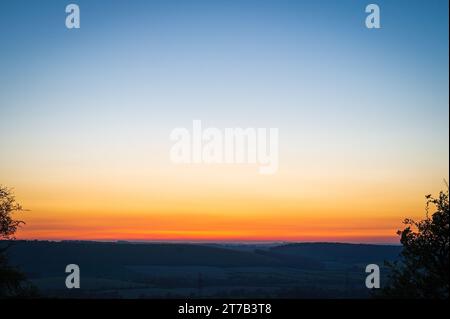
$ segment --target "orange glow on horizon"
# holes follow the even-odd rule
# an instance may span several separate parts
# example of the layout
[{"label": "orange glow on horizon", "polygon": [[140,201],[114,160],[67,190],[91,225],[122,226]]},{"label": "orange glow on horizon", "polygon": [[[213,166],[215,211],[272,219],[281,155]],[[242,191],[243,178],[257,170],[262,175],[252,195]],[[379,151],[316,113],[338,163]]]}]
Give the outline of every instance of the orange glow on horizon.
[{"label": "orange glow on horizon", "polygon": [[424,216],[425,194],[439,191],[439,185],[421,183],[405,185],[395,180],[401,180],[402,176],[393,177],[354,173],[345,174],[337,173],[327,182],[315,171],[309,172],[294,170],[288,165],[276,175],[267,178],[259,175],[252,169],[237,167],[153,167],[152,172],[117,171],[115,167],[108,168],[109,175],[104,172],[82,171],[78,174],[65,172],[53,178],[39,176],[31,183],[27,180],[13,184],[13,177],[7,185],[14,185],[17,199],[28,211],[19,213],[14,216],[27,222],[17,233],[17,239],[74,240],[205,241],[320,241],[398,243],[397,230],[402,228],[402,222],[405,217],[420,218]]}]

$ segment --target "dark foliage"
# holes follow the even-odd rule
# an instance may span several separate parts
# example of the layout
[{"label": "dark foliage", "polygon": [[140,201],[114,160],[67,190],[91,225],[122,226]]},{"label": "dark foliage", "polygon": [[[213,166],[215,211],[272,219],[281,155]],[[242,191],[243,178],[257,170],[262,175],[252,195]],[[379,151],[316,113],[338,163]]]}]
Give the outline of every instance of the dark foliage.
[{"label": "dark foliage", "polygon": [[26,281],[25,275],[15,268],[9,265],[6,255],[7,250],[11,244],[18,227],[24,222],[14,219],[12,215],[23,210],[21,206],[16,201],[11,189],[4,187],[0,185],[0,240],[5,240],[0,243],[0,298],[9,297],[29,297],[37,295],[35,289],[30,283]]},{"label": "dark foliage", "polygon": [[[386,297],[405,298],[416,298],[441,299],[449,297],[449,197],[448,190],[445,192],[441,192],[437,198],[427,195],[426,218],[417,222],[408,218],[404,221],[406,228],[398,233],[403,246],[402,257],[400,261],[393,263],[387,265],[391,268],[390,280],[387,285],[382,291],[382,296]],[[433,207],[434,211],[430,216],[429,211]]]}]

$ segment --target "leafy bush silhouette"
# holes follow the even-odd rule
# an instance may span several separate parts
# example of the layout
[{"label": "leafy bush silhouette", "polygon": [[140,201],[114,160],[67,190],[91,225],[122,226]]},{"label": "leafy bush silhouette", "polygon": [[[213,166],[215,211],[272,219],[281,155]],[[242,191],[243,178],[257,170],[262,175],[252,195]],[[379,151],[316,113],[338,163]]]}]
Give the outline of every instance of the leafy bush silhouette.
[{"label": "leafy bush silhouette", "polygon": [[0,185],[0,267],[0,298],[11,297],[27,297],[36,296],[37,292],[33,286],[28,282],[27,282],[24,274],[14,267],[10,266],[7,259],[6,252],[12,242],[15,238],[14,235],[20,225],[25,222],[14,219],[12,215],[16,212],[24,211],[21,205],[16,202],[14,195],[11,189],[4,187]]},{"label": "leafy bush silhouette", "polygon": [[[398,231],[403,248],[401,255],[401,260],[393,263],[386,263],[391,271],[389,278],[388,285],[382,289],[381,296],[391,298],[414,298],[441,299],[449,297],[449,203],[448,183],[447,185],[447,192],[441,191],[437,198],[430,195],[425,196],[427,200],[426,209],[426,219],[417,222],[411,219],[407,219],[403,222],[406,226],[405,230]],[[435,210],[430,218],[429,211],[432,206]]]}]

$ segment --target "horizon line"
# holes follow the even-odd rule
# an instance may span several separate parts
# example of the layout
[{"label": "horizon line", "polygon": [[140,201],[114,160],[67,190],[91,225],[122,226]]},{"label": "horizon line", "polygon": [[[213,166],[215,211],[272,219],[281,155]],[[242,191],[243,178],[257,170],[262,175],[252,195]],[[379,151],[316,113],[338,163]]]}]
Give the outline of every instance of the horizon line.
[{"label": "horizon line", "polygon": [[280,245],[287,244],[342,244],[365,245],[394,245],[401,246],[401,242],[380,242],[372,241],[374,242],[351,241],[307,241],[271,240],[175,240],[177,239],[169,240],[154,240],[150,239],[146,240],[120,239],[39,239],[18,238],[14,239],[0,239],[0,241],[27,241],[50,242],[96,242],[100,243],[135,244],[154,244],[158,243],[173,244],[219,244],[252,245],[263,245],[276,244]]}]

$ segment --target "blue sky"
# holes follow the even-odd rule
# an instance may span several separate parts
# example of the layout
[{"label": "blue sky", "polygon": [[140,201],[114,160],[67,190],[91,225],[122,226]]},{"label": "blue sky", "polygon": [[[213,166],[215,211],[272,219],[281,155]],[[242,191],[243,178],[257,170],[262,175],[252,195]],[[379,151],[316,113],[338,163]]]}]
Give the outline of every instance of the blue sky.
[{"label": "blue sky", "polygon": [[[217,222],[222,227],[232,225],[240,234],[257,230],[254,236],[266,237],[291,231],[288,238],[301,239],[298,234],[326,234],[331,226],[338,237],[329,240],[369,237],[369,241],[394,240],[396,223],[410,213],[420,217],[423,212],[423,195],[440,190],[449,171],[448,1],[376,1],[381,10],[381,30],[370,30],[365,27],[365,8],[369,1],[202,0],[152,1],[72,1],[81,7],[81,29],[69,30],[65,27],[65,7],[70,1],[19,1],[0,2],[0,183],[15,187],[18,195],[32,212],[27,219],[29,238],[60,238],[71,226],[76,238],[79,231],[85,231],[83,238],[90,238],[99,223],[94,217],[119,210],[148,215],[141,227],[157,224],[164,231],[174,231],[173,218],[158,215],[160,211],[205,212],[202,218],[189,217],[178,226],[180,231],[196,231],[203,220],[206,231]],[[276,175],[264,179],[238,169],[176,168],[169,162],[170,132],[175,127],[190,127],[196,118],[205,126],[224,127],[278,127],[280,136],[280,169]],[[234,212],[235,220],[208,219],[215,211],[220,216]],[[126,231],[120,219],[110,235]],[[262,210],[267,211],[267,218],[252,218]],[[88,214],[84,224],[80,224],[79,214]],[[323,219],[330,221],[328,226],[322,224]]]},{"label": "blue sky", "polygon": [[307,153],[316,152],[317,157],[355,161],[355,165],[370,165],[363,159],[370,158],[374,165],[379,161],[411,166],[412,171],[435,167],[442,177],[448,170],[448,113],[448,1],[377,1],[381,9],[381,30],[369,30],[364,27],[366,1],[235,1],[75,1],[81,9],[81,30],[68,30],[64,26],[66,1],[2,1],[0,13],[0,126],[1,134],[0,143],[10,155],[1,159],[6,170],[15,167],[19,158],[60,157],[69,159],[80,154],[95,154],[99,148],[132,153],[138,149],[152,148],[161,159],[165,158],[169,131],[174,127],[191,125],[193,119],[201,119],[205,124],[220,127],[244,126],[279,127],[282,151],[286,163],[298,162]]},{"label": "blue sky", "polygon": [[[41,114],[76,110],[75,115],[91,112],[93,99],[99,100],[96,106],[100,116],[114,115],[115,109],[134,108],[145,113],[153,102],[158,106],[147,115],[183,122],[197,116],[218,125],[222,122],[257,121],[263,124],[292,125],[320,117],[329,125],[347,119],[365,122],[370,125],[374,116],[380,116],[379,129],[394,123],[410,130],[428,118],[440,136],[447,129],[444,117],[448,112],[448,1],[381,1],[382,30],[367,30],[364,25],[366,1],[236,1],[80,1],[82,26],[80,30],[66,30],[64,24],[64,1],[3,1],[0,16],[2,112],[14,114],[21,111],[32,114],[34,108]],[[19,102],[33,96],[36,103]]]},{"label": "blue sky", "polygon": [[[364,27],[366,1],[236,1],[77,1],[81,9],[81,30],[67,30],[64,25],[66,1],[4,1],[1,5],[0,18],[1,116],[12,120],[2,124],[3,130],[23,124],[24,135],[35,128],[43,132],[50,126],[68,121],[82,125],[87,117],[136,120],[167,128],[184,125],[193,118],[199,118],[213,125],[281,126],[294,139],[298,136],[317,136],[327,129],[337,132],[364,135],[366,130],[374,131],[387,140],[403,131],[412,140],[422,143],[432,140],[438,149],[448,141],[443,137],[448,130],[448,1],[380,1],[382,30],[369,30]],[[60,136],[78,134],[67,128],[57,128]],[[104,128],[115,130],[115,124]]]}]

